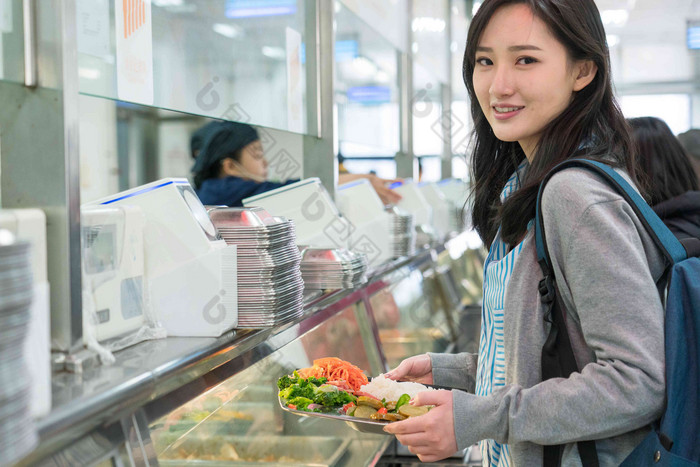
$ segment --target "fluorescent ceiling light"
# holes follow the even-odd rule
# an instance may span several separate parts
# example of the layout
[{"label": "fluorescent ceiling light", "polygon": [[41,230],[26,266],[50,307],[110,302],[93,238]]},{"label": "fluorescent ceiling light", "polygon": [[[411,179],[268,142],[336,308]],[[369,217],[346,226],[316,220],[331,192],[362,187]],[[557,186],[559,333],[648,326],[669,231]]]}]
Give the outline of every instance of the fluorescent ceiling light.
[{"label": "fluorescent ceiling light", "polygon": [[415,32],[430,32],[439,33],[444,31],[446,25],[444,20],[438,18],[428,17],[415,17],[412,22],[412,30]]},{"label": "fluorescent ceiling light", "polygon": [[235,38],[241,35],[240,29],[232,25],[220,23],[217,23],[212,26],[212,28],[214,31],[226,37],[231,38]]},{"label": "fluorescent ceiling light", "polygon": [[609,48],[612,48],[616,46],[620,43],[620,37],[617,35],[612,34],[608,34],[607,36],[606,34],[606,41],[608,45]]},{"label": "fluorescent ceiling light", "polygon": [[80,78],[89,79],[97,79],[101,76],[101,72],[99,70],[91,68],[79,68],[79,76]]},{"label": "fluorescent ceiling light", "polygon": [[623,27],[626,23],[629,17],[629,11],[625,9],[617,9],[613,10],[603,10],[601,13],[601,17],[602,21],[605,26],[619,27]]},{"label": "fluorescent ceiling light", "polygon": [[284,60],[286,57],[286,51],[281,48],[277,47],[263,46],[262,49],[262,54],[270,58],[281,60]]},{"label": "fluorescent ceiling light", "polygon": [[152,4],[158,7],[180,6],[183,5],[184,1],[182,0],[152,0]]}]

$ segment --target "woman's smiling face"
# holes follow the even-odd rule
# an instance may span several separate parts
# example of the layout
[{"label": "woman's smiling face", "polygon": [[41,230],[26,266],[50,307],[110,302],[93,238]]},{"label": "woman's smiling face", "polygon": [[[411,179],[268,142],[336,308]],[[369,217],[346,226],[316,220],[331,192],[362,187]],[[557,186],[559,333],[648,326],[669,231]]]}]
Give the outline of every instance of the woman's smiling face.
[{"label": "woman's smiling face", "polygon": [[571,63],[564,45],[555,38],[544,23],[535,16],[526,4],[513,4],[498,9],[491,18],[478,42],[473,75],[473,85],[481,108],[497,138],[503,141],[518,141],[526,154],[530,159],[545,126],[563,112],[571,102],[574,92],[580,90],[592,80],[596,72],[593,68],[590,79],[582,78],[582,64]]}]

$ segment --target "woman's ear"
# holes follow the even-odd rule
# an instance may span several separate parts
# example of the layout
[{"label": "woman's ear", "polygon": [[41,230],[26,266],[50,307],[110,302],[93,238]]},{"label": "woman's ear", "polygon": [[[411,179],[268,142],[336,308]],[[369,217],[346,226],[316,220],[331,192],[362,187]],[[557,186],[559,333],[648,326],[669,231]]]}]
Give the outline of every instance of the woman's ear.
[{"label": "woman's ear", "polygon": [[596,64],[591,60],[582,60],[576,64],[576,68],[575,69],[577,76],[575,80],[573,90],[577,92],[583,89],[592,82],[596,75],[598,69]]},{"label": "woman's ear", "polygon": [[239,175],[235,162],[232,158],[228,157],[221,161],[221,165],[220,176],[235,176]]}]

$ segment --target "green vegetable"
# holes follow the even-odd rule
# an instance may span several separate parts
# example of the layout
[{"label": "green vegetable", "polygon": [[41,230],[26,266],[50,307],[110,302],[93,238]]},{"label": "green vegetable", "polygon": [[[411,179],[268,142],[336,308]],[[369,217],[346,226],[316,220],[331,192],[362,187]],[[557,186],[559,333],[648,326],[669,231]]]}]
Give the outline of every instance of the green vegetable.
[{"label": "green vegetable", "polygon": [[296,397],[294,398],[289,400],[287,404],[292,404],[296,406],[297,410],[306,410],[309,404],[313,403],[314,402],[310,399],[303,397]]},{"label": "green vegetable", "polygon": [[285,389],[298,382],[298,378],[292,377],[285,375],[278,379],[277,384],[279,389],[281,390]]},{"label": "green vegetable", "polygon": [[313,399],[316,392],[315,390],[315,386],[306,384],[305,385],[299,384],[294,384],[279,392],[279,396],[283,398],[288,400],[292,399],[296,397],[302,397],[310,399]]},{"label": "green vegetable", "polygon": [[396,408],[395,411],[398,412],[398,409],[403,405],[409,402],[410,398],[411,397],[407,394],[402,394],[396,404]]},{"label": "green vegetable", "polygon": [[344,391],[326,392],[319,390],[316,394],[314,398],[314,402],[318,404],[329,407],[337,406],[341,406],[346,404],[350,402],[354,402],[356,398],[350,394]]}]

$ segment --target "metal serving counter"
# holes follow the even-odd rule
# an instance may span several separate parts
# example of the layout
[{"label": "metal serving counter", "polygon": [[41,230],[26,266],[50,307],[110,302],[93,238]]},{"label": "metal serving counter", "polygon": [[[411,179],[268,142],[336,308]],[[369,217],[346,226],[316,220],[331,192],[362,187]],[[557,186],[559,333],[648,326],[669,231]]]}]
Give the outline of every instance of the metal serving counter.
[{"label": "metal serving counter", "polygon": [[[338,422],[317,422],[283,413],[276,404],[275,379],[320,357],[335,356],[353,362],[370,375],[379,374],[409,355],[430,351],[468,350],[478,341],[478,322],[463,312],[479,298],[482,250],[470,247],[471,233],[463,233],[436,247],[419,251],[414,257],[397,260],[377,271],[361,289],[336,291],[307,299],[304,315],[296,321],[276,328],[254,331],[232,331],[218,338],[169,338],[144,342],[116,353],[116,362],[110,366],[98,366],[77,374],[61,372],[53,375],[53,412],[38,422],[40,446],[17,465],[190,465],[188,460],[197,458],[198,442],[214,443],[221,437],[220,447],[206,448],[241,451],[241,446],[265,440],[266,451],[280,443],[311,436],[317,449],[329,445],[337,465],[375,465],[393,438],[359,433]],[[306,461],[280,456],[274,462],[304,465]]]}]

